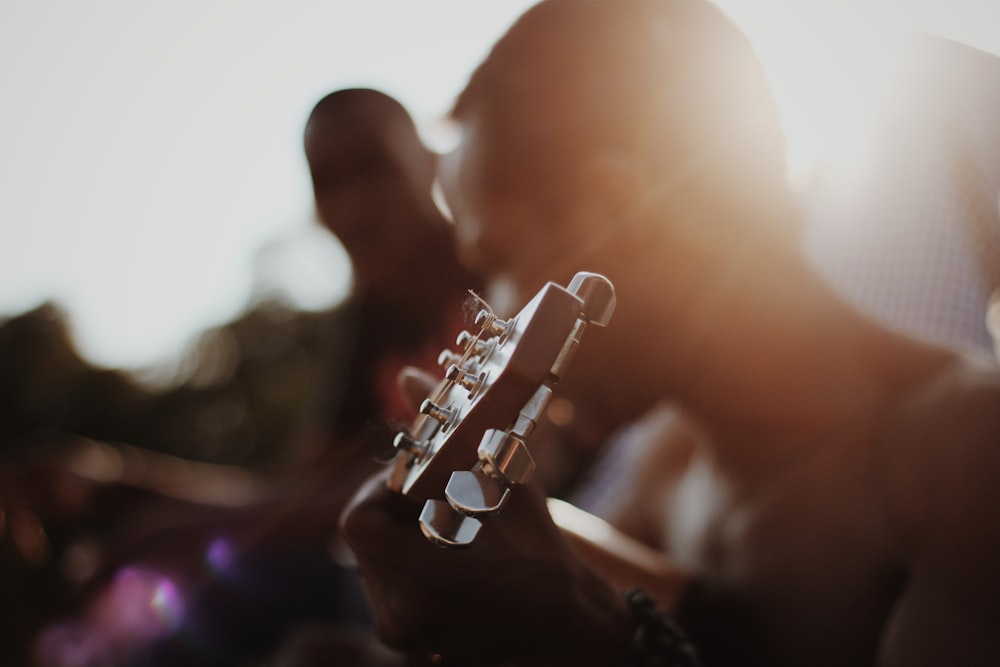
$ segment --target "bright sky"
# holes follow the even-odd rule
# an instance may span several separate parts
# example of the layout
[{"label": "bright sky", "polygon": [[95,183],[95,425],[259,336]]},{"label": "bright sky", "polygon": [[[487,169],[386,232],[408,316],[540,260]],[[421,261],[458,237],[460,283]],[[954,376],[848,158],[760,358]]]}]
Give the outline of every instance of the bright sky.
[{"label": "bright sky", "polygon": [[[301,129],[312,105],[327,92],[353,84],[381,88],[404,102],[426,129],[444,112],[487,47],[532,0],[284,0],[275,3],[240,0],[3,0],[0,13],[0,315],[16,314],[49,299],[67,308],[81,351],[100,365],[138,367],[169,359],[199,329],[226,321],[245,308],[255,289],[280,289],[302,307],[319,308],[338,300],[346,288],[347,267],[337,245],[313,224],[309,184],[301,149]],[[839,142],[835,133],[816,130],[861,108],[838,92],[877,62],[884,29],[923,28],[1000,54],[1000,31],[995,0],[842,0],[720,0],[755,41],[769,72],[787,124],[793,164],[803,169]]]}]

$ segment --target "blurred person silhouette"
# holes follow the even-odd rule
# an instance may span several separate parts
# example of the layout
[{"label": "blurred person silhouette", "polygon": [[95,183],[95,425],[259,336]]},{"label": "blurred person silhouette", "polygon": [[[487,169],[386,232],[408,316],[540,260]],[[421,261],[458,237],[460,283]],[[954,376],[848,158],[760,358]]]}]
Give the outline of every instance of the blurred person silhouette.
[{"label": "blurred person silhouette", "polygon": [[1000,284],[1000,131],[996,122],[1000,111],[1000,58],[955,41],[926,34],[910,35],[897,62],[891,69],[870,137],[862,141],[853,161],[830,166],[805,195],[810,210],[805,246],[819,269],[840,292],[886,323],[920,336],[992,355],[992,342],[985,320],[990,295]]},{"label": "blurred person silhouette", "polygon": [[[839,297],[811,267],[801,249],[802,212],[787,180],[780,127],[760,65],[746,37],[711,3],[597,2],[575,3],[544,0],[523,13],[477,68],[453,108],[462,136],[456,151],[442,158],[440,176],[464,259],[497,277],[490,300],[516,308],[547,279],[565,280],[578,268],[603,273],[615,284],[619,299],[612,323],[583,343],[565,379],[590,390],[572,392],[576,413],[634,427],[651,444],[648,464],[626,503],[642,518],[648,536],[687,578],[678,595],[653,611],[648,595],[623,592],[586,563],[549,516],[538,485],[515,487],[501,515],[487,521],[468,550],[444,550],[426,540],[416,525],[421,504],[388,489],[383,474],[372,477],[343,514],[342,530],[358,559],[379,634],[390,646],[460,665],[693,665],[690,637],[706,665],[992,665],[1000,661],[998,556],[1000,377],[994,366],[885,328]],[[682,417],[647,420],[666,400]]]},{"label": "blurred person silhouette", "polygon": [[[384,443],[386,420],[399,420],[409,417],[396,388],[399,369],[407,365],[436,369],[438,352],[461,330],[468,290],[481,290],[481,280],[458,263],[452,227],[433,200],[432,191],[437,156],[425,147],[409,114],[398,101],[379,91],[361,88],[340,90],[324,97],[313,109],[306,126],[305,146],[320,220],[340,241],[350,257],[355,278],[351,297],[337,312],[336,332],[349,337],[330,346],[329,384],[318,411],[317,438],[336,443],[366,435],[372,443]],[[382,451],[366,451],[365,459]]]},{"label": "blurred person silhouette", "polygon": [[[329,313],[320,365],[321,389],[307,422],[290,445],[291,455],[272,478],[264,478],[261,493],[234,507],[169,506],[144,513],[146,523],[119,539],[112,562],[119,563],[74,622],[53,625],[36,641],[40,665],[99,664],[102,659],[129,665],[232,665],[260,659],[281,646],[281,664],[305,664],[320,637],[327,653],[379,665],[396,660],[395,654],[366,644],[367,611],[357,590],[354,572],[336,560],[337,546],[331,540],[341,508],[362,480],[378,469],[386,438],[403,415],[396,383],[401,367],[437,368],[437,355],[459,332],[467,290],[479,290],[479,280],[456,263],[451,227],[431,198],[436,158],[421,142],[412,118],[398,101],[373,89],[342,89],[316,103],[305,127],[304,142],[319,221],[340,239],[351,260],[355,284],[347,301]],[[159,615],[130,622],[125,617],[131,608],[150,596],[159,600]]]}]

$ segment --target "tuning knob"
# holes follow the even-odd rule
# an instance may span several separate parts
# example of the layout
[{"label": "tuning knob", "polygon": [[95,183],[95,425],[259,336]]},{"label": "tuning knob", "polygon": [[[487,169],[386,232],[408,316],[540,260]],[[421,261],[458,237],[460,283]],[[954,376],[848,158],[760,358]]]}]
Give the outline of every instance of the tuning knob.
[{"label": "tuning knob", "polygon": [[484,385],[487,375],[485,371],[478,374],[467,372],[457,365],[453,364],[447,370],[445,376],[448,381],[453,382],[468,390],[468,397],[471,401]]},{"label": "tuning knob", "polygon": [[578,272],[568,285],[567,290],[578,297],[583,301],[583,314],[587,321],[598,326],[606,326],[610,320],[616,306],[616,297],[613,285],[608,279],[599,274],[588,272]]},{"label": "tuning knob", "polygon": [[529,436],[545,412],[553,394],[552,389],[545,385],[541,385],[519,414],[514,426],[510,430],[512,434],[524,440]]},{"label": "tuning knob", "polygon": [[523,440],[508,432],[495,429],[488,429],[484,434],[477,451],[484,472],[489,476],[498,478],[506,484],[523,484],[529,480],[535,469],[535,464]]},{"label": "tuning knob", "polygon": [[419,518],[419,526],[426,538],[441,546],[450,547],[464,547],[470,545],[474,540],[479,531],[481,524],[477,519],[460,514],[445,501],[431,499],[426,501]]},{"label": "tuning knob", "polygon": [[442,407],[436,404],[429,399],[425,399],[421,404],[419,408],[419,413],[428,416],[437,421],[444,427],[449,427],[455,416],[455,410]]},{"label": "tuning knob", "polygon": [[490,336],[494,336],[504,339],[507,333],[510,329],[510,323],[504,320],[498,319],[495,314],[488,310],[484,309],[479,311],[475,319],[475,325]]},{"label": "tuning knob", "polygon": [[466,350],[470,356],[485,357],[490,349],[490,343],[475,336],[467,331],[461,331],[457,337],[456,344]]},{"label": "tuning knob", "polygon": [[418,459],[423,457],[427,448],[427,441],[417,441],[409,432],[405,431],[398,432],[393,441],[393,445],[395,449],[408,452]]},{"label": "tuning knob", "polygon": [[453,472],[445,489],[445,495],[451,507],[462,514],[474,517],[487,517],[497,514],[506,502],[510,492],[508,486],[501,481],[489,476],[482,471],[458,471]]},{"label": "tuning knob", "polygon": [[442,350],[437,359],[438,365],[444,367],[460,364],[462,360],[462,356],[451,350],[446,349]]}]

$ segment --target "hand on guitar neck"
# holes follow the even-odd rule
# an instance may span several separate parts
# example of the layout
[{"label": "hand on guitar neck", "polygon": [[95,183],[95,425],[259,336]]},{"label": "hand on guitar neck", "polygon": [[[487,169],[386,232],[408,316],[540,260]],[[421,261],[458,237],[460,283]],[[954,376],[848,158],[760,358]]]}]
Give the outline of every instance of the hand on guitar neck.
[{"label": "hand on guitar neck", "polygon": [[378,631],[390,645],[406,650],[441,652],[475,664],[485,655],[498,662],[528,656],[545,664],[604,664],[627,641],[631,626],[620,591],[634,587],[646,588],[667,608],[674,602],[684,578],[657,552],[617,532],[601,520],[554,500],[547,503],[542,489],[531,480],[530,436],[588,324],[606,325],[615,305],[612,285],[601,276],[580,273],[566,289],[550,282],[515,318],[499,323],[487,308],[476,319],[481,331],[461,338],[462,351],[441,353],[448,370],[437,383],[410,372],[400,383],[412,399],[424,397],[417,420],[397,437],[398,454],[391,468],[362,488],[341,519],[344,535],[355,552],[366,583]]}]

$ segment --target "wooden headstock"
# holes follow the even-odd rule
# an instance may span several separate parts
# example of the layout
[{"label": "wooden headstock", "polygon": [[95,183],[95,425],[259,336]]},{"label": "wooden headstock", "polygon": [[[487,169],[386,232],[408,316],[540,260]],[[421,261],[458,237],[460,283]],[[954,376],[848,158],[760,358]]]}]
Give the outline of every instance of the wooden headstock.
[{"label": "wooden headstock", "polygon": [[529,481],[535,465],[525,443],[546,408],[558,380],[568,366],[588,324],[607,325],[615,306],[614,286],[603,276],[581,271],[566,288],[550,282],[516,315],[503,322],[487,308],[479,312],[475,322],[478,332],[459,335],[457,353],[445,349],[439,360],[446,369],[445,375],[423,403],[418,418],[395,438],[397,453],[388,483],[390,487],[425,503],[420,521],[421,529],[430,540],[445,546],[470,545],[479,529],[480,519],[500,512],[512,486]]}]

